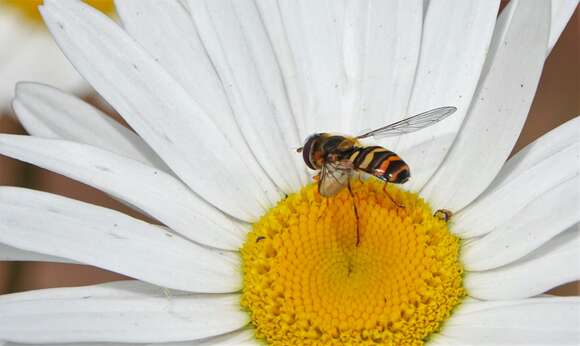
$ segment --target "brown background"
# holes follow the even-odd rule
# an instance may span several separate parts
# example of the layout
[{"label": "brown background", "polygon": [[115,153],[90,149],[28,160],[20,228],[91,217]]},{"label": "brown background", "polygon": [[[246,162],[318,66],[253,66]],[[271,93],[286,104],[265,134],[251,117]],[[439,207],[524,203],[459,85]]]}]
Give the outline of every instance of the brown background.
[{"label": "brown background", "polygon": [[[522,133],[515,147],[514,153],[538,137],[580,113],[580,24],[578,8],[546,63],[534,103]],[[31,262],[0,262],[0,293],[12,292],[42,288],[84,285],[122,279],[120,275],[88,266],[79,265]],[[126,211],[124,207],[97,190],[50,172],[0,156],[0,185],[12,185],[29,187],[35,189],[52,192],[96,204]],[[0,117],[0,132],[9,133],[23,133],[22,129],[15,121],[8,117]],[[580,285],[573,283],[554,290],[558,294],[580,295]]]}]

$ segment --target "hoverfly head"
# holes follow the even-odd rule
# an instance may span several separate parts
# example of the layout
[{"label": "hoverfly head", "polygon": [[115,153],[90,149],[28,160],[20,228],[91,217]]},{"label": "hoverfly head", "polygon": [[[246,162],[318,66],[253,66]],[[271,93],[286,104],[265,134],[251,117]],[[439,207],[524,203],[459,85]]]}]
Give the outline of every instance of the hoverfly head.
[{"label": "hoverfly head", "polygon": [[320,148],[320,143],[321,134],[317,133],[312,135],[307,138],[304,145],[299,152],[301,152],[303,157],[304,161],[309,168],[315,170],[319,168],[316,165],[313,160],[313,155],[318,148]]}]

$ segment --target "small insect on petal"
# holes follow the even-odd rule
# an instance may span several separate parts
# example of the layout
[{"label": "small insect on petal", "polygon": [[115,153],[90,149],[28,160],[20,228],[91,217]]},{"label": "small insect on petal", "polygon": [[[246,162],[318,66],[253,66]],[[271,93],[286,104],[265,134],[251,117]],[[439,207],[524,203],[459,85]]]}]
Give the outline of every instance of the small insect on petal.
[{"label": "small insect on petal", "polygon": [[445,222],[447,222],[452,218],[453,214],[452,212],[446,209],[439,209],[432,215],[435,217]]}]

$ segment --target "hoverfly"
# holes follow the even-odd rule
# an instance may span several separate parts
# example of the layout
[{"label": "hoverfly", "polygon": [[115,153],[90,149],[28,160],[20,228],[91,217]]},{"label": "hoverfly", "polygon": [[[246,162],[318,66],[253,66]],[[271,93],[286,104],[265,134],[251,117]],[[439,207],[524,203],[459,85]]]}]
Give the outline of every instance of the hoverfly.
[{"label": "hoverfly", "polygon": [[[297,153],[302,153],[304,161],[309,168],[320,171],[315,177],[318,182],[318,190],[321,195],[327,197],[333,196],[340,192],[343,188],[348,187],[350,192],[350,178],[355,172],[359,172],[371,175],[387,183],[403,184],[410,178],[410,168],[397,154],[380,146],[365,146],[359,140],[371,137],[376,139],[401,135],[417,131],[432,125],[453,114],[458,109],[454,107],[440,107],[410,117],[355,137],[326,133],[316,133],[307,138],[303,147],[297,149]],[[393,198],[388,196],[397,206],[402,207]],[[358,229],[357,231],[357,246],[358,244]],[[355,205],[355,215],[357,213]]]}]

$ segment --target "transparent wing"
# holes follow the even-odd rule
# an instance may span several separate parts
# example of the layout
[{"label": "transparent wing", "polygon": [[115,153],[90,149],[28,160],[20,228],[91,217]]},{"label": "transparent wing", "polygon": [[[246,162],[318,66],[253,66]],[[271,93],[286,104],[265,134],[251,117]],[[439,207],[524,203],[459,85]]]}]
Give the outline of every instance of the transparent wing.
[{"label": "transparent wing", "polygon": [[432,125],[453,114],[458,109],[454,107],[449,107],[442,107],[430,110],[410,117],[391,124],[366,133],[357,137],[359,139],[367,138],[369,137],[380,138],[396,136],[417,131],[424,128]]},{"label": "transparent wing", "polygon": [[326,164],[322,167],[318,188],[319,192],[322,196],[329,197],[333,196],[340,192],[343,188],[347,186],[352,170],[348,161],[343,163],[330,164]]}]

